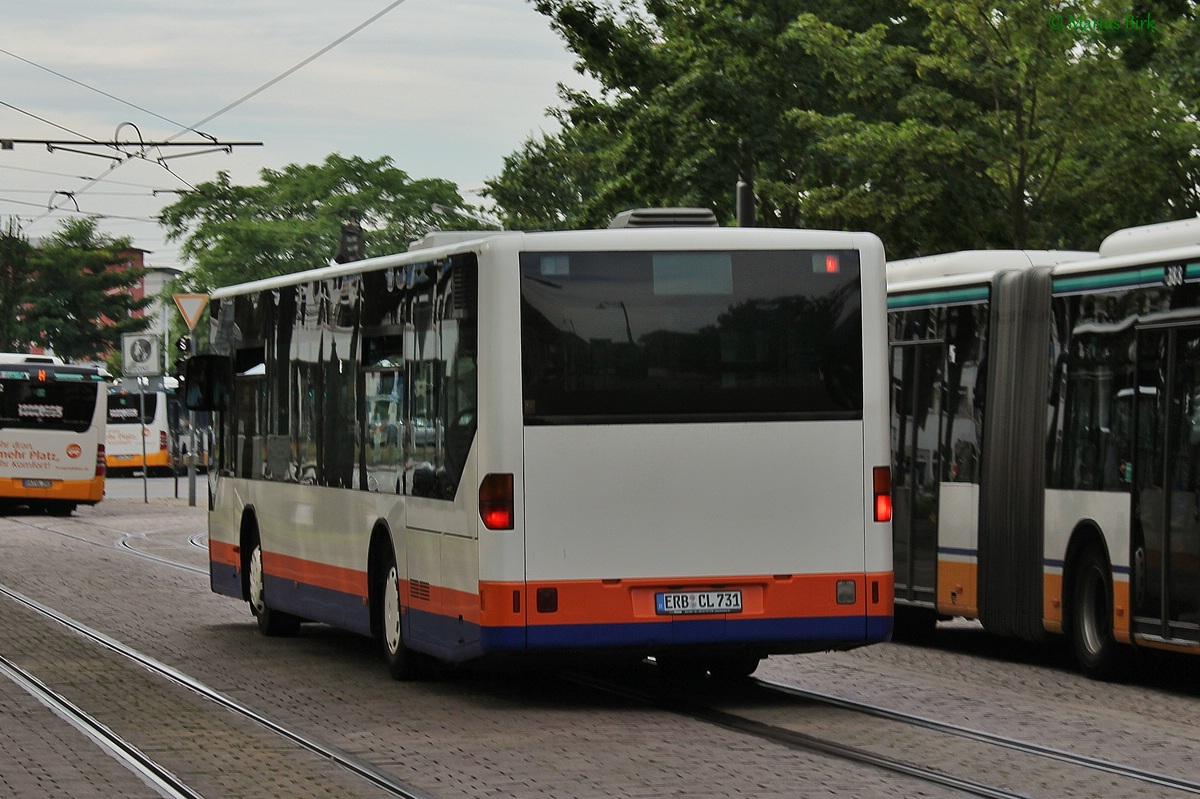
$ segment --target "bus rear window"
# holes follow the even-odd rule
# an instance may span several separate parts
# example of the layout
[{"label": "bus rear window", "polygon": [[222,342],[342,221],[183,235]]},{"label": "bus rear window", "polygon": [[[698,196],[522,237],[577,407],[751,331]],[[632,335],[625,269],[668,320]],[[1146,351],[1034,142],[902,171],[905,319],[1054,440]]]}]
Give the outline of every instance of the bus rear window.
[{"label": "bus rear window", "polygon": [[815,418],[862,418],[862,344],[858,253],[854,251],[687,251],[522,253],[522,348],[525,420],[530,424]]},{"label": "bus rear window", "polygon": [[160,395],[154,392],[149,392],[143,395],[116,390],[112,390],[108,396],[107,409],[107,423],[119,425],[125,424],[146,425],[153,424],[156,417]]},{"label": "bus rear window", "polygon": [[4,376],[0,381],[0,427],[7,428],[84,431],[91,425],[97,397],[97,385],[92,382],[41,382],[28,379],[16,379]]}]

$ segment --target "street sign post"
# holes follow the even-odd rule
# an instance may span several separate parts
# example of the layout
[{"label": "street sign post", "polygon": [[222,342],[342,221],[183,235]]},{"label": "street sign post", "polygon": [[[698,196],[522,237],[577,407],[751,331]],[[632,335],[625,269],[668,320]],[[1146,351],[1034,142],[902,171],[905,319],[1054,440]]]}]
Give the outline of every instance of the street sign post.
[{"label": "street sign post", "polygon": [[123,374],[127,377],[153,377],[162,375],[162,366],[161,343],[155,333],[128,333],[122,335]]},{"label": "street sign post", "polygon": [[142,429],[142,439],[143,487],[146,500],[148,502],[146,455],[145,392],[150,380],[143,382],[140,378],[149,378],[161,376],[163,372],[160,340],[154,333],[122,333],[122,372],[125,378],[133,377],[138,386],[139,400],[139,413]]},{"label": "street sign post", "polygon": [[[175,294],[173,299],[188,328],[189,346],[189,357],[196,354],[196,346],[194,331],[210,298],[205,294]],[[189,427],[189,448],[187,462],[189,493],[189,506],[196,506],[196,420],[194,411],[188,411]]]},{"label": "street sign post", "polygon": [[173,296],[174,301],[184,320],[190,334],[193,332],[199,321],[200,317],[208,302],[208,295],[202,294],[178,294]]}]

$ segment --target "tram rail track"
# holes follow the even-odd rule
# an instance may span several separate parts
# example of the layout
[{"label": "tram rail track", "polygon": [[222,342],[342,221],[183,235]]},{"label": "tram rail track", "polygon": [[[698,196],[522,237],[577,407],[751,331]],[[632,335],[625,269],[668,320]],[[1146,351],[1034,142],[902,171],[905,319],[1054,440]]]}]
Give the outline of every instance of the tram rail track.
[{"label": "tram rail track", "polygon": [[[1040,794],[987,783],[971,777],[956,775],[943,766],[930,766],[842,742],[837,736],[805,732],[737,711],[725,710],[693,696],[685,685],[665,688],[662,680],[657,681],[658,691],[645,688],[649,681],[643,678],[636,683],[573,671],[559,676],[570,682],[758,738],[798,751],[811,752],[871,767],[974,796],[996,799],[1029,799]],[[1151,786],[1181,794],[1200,795],[1200,781],[1193,780],[967,727],[807,689],[773,680],[752,678],[744,682],[745,689],[833,709],[993,747],[1095,773],[1109,775],[1147,787]]]},{"label": "tram rail track", "polygon": [[[930,766],[875,751],[869,746],[851,746],[790,724],[780,724],[707,704],[695,694],[646,690],[665,683],[660,679],[648,679],[644,670],[635,687],[619,683],[616,690],[591,680],[581,681],[571,674],[571,681],[642,703],[792,750],[850,762],[969,795],[993,797],[1035,797],[1083,794],[1029,789],[1023,786],[985,784],[995,772],[983,767],[977,772],[946,773],[939,762]],[[1000,747],[1022,757],[1036,758],[1091,773],[1111,775],[1115,779],[1143,786],[1145,790],[1160,789],[1156,795],[1200,795],[1200,782],[953,724],[808,689],[773,680],[759,679],[746,682],[741,690],[754,690],[767,697],[758,704],[777,711],[776,716],[792,715],[799,723],[807,723],[807,716],[820,714],[790,713],[787,708],[789,701],[841,711],[969,741],[982,747]],[[138,541],[154,533],[127,533],[107,526],[104,532],[122,535],[116,546],[120,552],[190,572],[207,573],[194,565],[138,550]],[[176,545],[177,552],[200,546],[204,532],[167,531],[187,539],[187,546]],[[101,543],[43,525],[30,524],[40,530],[112,549],[113,542]],[[735,693],[722,689],[714,693],[727,699]],[[1120,795],[1140,795],[1133,788]],[[1,585],[0,594],[8,594]]]},{"label": "tram rail track", "polygon": [[[328,744],[300,729],[272,718],[182,672],[77,621],[1,583],[0,595],[41,616],[54,621],[93,644],[127,659],[158,677],[188,690],[207,701],[251,722],[302,749],[317,755],[392,797],[399,799],[433,799],[432,795],[392,776],[369,762]],[[24,678],[18,669],[0,656],[0,671],[29,692],[34,689],[39,700],[48,706],[59,707],[81,723],[86,714],[65,709],[70,703],[30,677]],[[114,736],[110,744],[102,747],[111,754],[114,749],[123,752],[127,749]],[[190,799],[200,794],[180,792],[178,796]],[[103,725],[93,724],[85,727],[98,730]],[[146,767],[150,774],[153,768],[152,760]],[[181,790],[188,790],[180,781]]]},{"label": "tram rail track", "polygon": [[756,679],[756,683],[769,690],[815,702],[913,726],[1009,749],[1015,751],[1115,775],[1123,778],[1200,796],[1200,781],[1185,779],[1069,751],[932,719],[919,715],[902,712],[803,688],[772,680]]},{"label": "tram rail track", "polygon": [[[106,549],[113,547],[125,553],[173,567],[199,574],[208,575],[208,569],[138,549],[135,543],[139,541],[149,541],[151,536],[158,534],[178,534],[177,530],[167,528],[130,532],[92,521],[87,522],[87,528],[101,530],[118,536],[114,542],[100,542],[43,524],[35,523],[27,519],[9,517],[10,521],[18,523],[26,527],[81,543]],[[189,535],[187,545],[176,545],[177,549],[197,550],[207,550],[207,532],[199,531]],[[56,524],[71,523],[77,521],[69,518],[56,519]]]},{"label": "tram rail track", "polygon": [[878,768],[890,773],[916,779],[922,782],[989,799],[1031,799],[1027,794],[1010,791],[875,753],[860,748],[744,717],[679,698],[670,698],[572,672],[563,678],[577,684],[709,723],[794,750],[803,751]]},{"label": "tram rail track", "polygon": [[21,688],[40,703],[91,740],[111,757],[133,773],[165,799],[203,799],[203,795],[194,790],[163,766],[148,756],[131,743],[118,735],[57,692],[52,690],[27,671],[21,668],[4,656],[0,656],[0,674]]}]

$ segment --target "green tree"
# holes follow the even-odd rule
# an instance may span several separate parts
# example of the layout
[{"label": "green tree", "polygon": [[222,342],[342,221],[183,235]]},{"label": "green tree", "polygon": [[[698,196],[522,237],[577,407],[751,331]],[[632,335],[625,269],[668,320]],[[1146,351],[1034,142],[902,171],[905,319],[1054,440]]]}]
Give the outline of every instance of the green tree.
[{"label": "green tree", "polygon": [[147,317],[133,317],[131,313],[146,307],[153,298],[134,299],[130,289],[145,276],[145,270],[131,265],[121,258],[122,251],[132,249],[129,238],[115,238],[99,233],[94,218],[80,218],[67,221],[30,256],[31,290],[28,300],[26,320],[37,342],[67,360],[102,359],[113,350],[119,350],[122,334],[143,331],[150,321]]},{"label": "green tree", "polygon": [[1107,36],[1106,31],[1052,26],[1053,15],[1120,21],[1129,16],[1126,4],[1099,2],[1080,15],[1040,0],[952,0],[913,0],[929,14],[930,52],[920,59],[920,75],[955,87],[956,101],[952,113],[930,114],[929,119],[961,132],[983,157],[988,178],[1004,196],[999,215],[1005,224],[1005,244],[1014,247],[1094,247],[1115,228],[1176,218],[1196,212],[1199,161],[1193,153],[1198,130],[1177,96],[1156,73],[1128,64],[1121,48],[1139,34],[1125,30],[1122,37]]},{"label": "green tree", "polygon": [[[792,227],[807,224],[802,203],[808,188],[844,156],[817,150],[820,132],[799,129],[792,114],[798,110],[826,115],[849,111],[880,116],[896,106],[893,98],[882,104],[849,98],[844,88],[829,80],[820,58],[826,51],[814,52],[798,21],[820,13],[836,31],[874,31],[877,46],[901,50],[919,39],[919,15],[903,16],[895,3],[828,4],[801,0],[702,0],[690,3],[656,0],[642,4],[601,4],[584,0],[539,0],[536,5],[580,59],[576,69],[596,79],[601,89],[594,95],[559,87],[566,106],[558,112],[563,131],[540,142],[528,142],[523,151],[506,160],[504,173],[488,183],[487,192],[504,210],[508,224],[519,223],[530,202],[547,208],[560,201],[569,227],[602,226],[616,212],[636,205],[700,205],[710,207],[727,223],[736,218],[735,189],[739,178],[753,181],[759,202],[758,225]],[[887,69],[916,69],[893,58]]]},{"label": "green tree", "polygon": [[[753,178],[761,225],[870,229],[881,235],[892,257],[975,247],[1095,247],[1103,235],[1118,227],[1186,215],[1196,210],[1196,128],[1171,86],[1187,84],[1188,69],[1176,70],[1173,84],[1129,56],[1129,38],[1051,28],[1051,15],[1077,13],[1047,0],[922,0],[833,4],[791,0],[597,2],[593,0],[537,0],[536,4],[580,59],[577,68],[600,82],[596,95],[560,89],[562,132],[525,145],[487,187],[511,224],[526,215],[545,219],[558,201],[567,226],[596,226],[631,205],[706,205],[731,222],[736,178]],[[1129,7],[1105,0],[1077,14],[1122,20]],[[1189,42],[1181,33],[1155,54],[1160,65]]]},{"label": "green tree", "polygon": [[214,181],[203,183],[163,210],[162,219],[170,240],[182,240],[182,253],[195,264],[185,275],[189,290],[204,290],[326,265],[337,249],[342,227],[353,213],[361,220],[366,255],[403,251],[412,242],[433,228],[457,229],[469,226],[460,216],[435,212],[432,206],[467,209],[453,184],[441,179],[412,179],[386,156],[373,161],[330,154],[321,165],[288,165],[281,170],[263,169],[259,185],[235,186],[224,171]]},{"label": "green tree", "polygon": [[555,230],[583,227],[592,198],[596,197],[603,182],[599,163],[589,155],[582,142],[587,133],[585,128],[568,127],[558,136],[543,135],[541,139],[528,139],[518,153],[506,157],[501,175],[487,182],[484,192],[503,209],[503,221],[506,227],[521,230]]},{"label": "green tree", "polygon": [[31,337],[25,321],[25,310],[30,294],[30,258],[34,248],[22,233],[17,220],[10,219],[0,237],[0,308],[5,310],[0,316],[0,351],[27,351]]},{"label": "green tree", "polygon": [[[504,173],[487,185],[487,193],[504,208],[509,225],[520,222],[530,199],[546,209],[561,201],[565,227],[602,227],[618,211],[638,205],[701,205],[711,207],[726,221],[735,217],[735,188],[739,177],[790,183],[792,166],[773,156],[788,129],[785,116],[792,95],[821,96],[824,88],[812,80],[811,59],[795,47],[788,30],[799,11],[813,4],[799,0],[703,0],[689,4],[659,0],[644,3],[644,11],[631,4],[603,5],[585,0],[539,0],[535,4],[580,59],[576,69],[593,77],[601,87],[596,95],[559,88],[566,107],[558,112],[563,132],[540,142],[528,142],[524,151],[506,161]],[[787,220],[771,215],[764,224],[787,224]]]}]

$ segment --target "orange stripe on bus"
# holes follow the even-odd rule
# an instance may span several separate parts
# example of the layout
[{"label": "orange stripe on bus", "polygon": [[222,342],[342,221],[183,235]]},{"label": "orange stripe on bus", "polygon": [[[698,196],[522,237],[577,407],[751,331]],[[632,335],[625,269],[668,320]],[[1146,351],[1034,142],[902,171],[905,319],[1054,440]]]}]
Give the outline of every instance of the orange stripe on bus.
[{"label": "orange stripe on bus", "polygon": [[1128,580],[1113,580],[1113,592],[1114,624],[1114,636],[1117,641],[1128,643],[1132,643],[1131,622],[1132,608],[1131,610],[1130,584]]},{"label": "orange stripe on bus", "polygon": [[22,478],[0,478],[0,497],[22,499],[86,502],[100,502],[104,497],[105,480],[102,476],[87,480],[72,480],[52,479],[50,488],[31,488],[24,486]]},{"label": "orange stripe on bus", "polygon": [[958,561],[938,560],[936,602],[938,612],[949,616],[960,616],[970,619],[978,618],[977,579],[977,564]]},{"label": "orange stripe on bus", "polygon": [[460,617],[465,621],[472,623],[480,623],[480,598],[478,594],[435,585],[420,580],[401,580],[401,601],[404,606],[448,616]]},{"label": "orange stripe on bus", "polygon": [[[892,573],[871,574],[849,573],[813,575],[761,575],[757,576],[530,582],[527,587],[524,583],[482,583],[480,588],[481,624],[491,627],[549,624],[612,624],[645,621],[661,622],[665,618],[656,612],[656,594],[668,591],[741,590],[743,610],[728,618],[791,618],[856,616],[860,615],[889,616],[893,613],[894,587]],[[536,601],[538,588],[557,589],[557,611],[550,613],[538,613]],[[837,585],[841,580],[855,583],[855,603],[838,604]]]},{"label": "orange stripe on bus", "polygon": [[367,572],[358,570],[334,566],[272,552],[263,551],[263,569],[266,574],[300,583],[332,590],[365,598],[368,594]]},{"label": "orange stripe on bus", "polygon": [[210,560],[214,563],[219,563],[225,565],[230,565],[240,569],[241,562],[240,555],[240,546],[220,541],[209,538],[209,544]]}]

